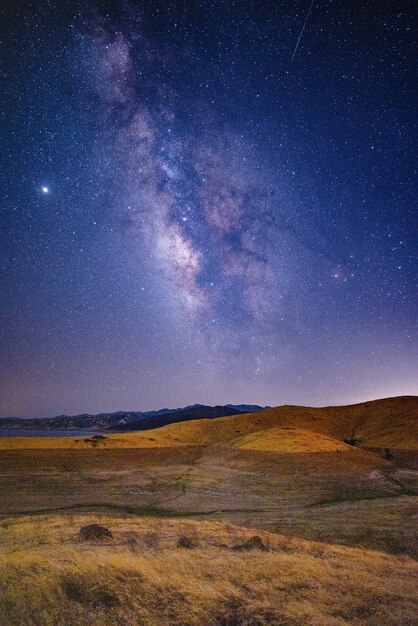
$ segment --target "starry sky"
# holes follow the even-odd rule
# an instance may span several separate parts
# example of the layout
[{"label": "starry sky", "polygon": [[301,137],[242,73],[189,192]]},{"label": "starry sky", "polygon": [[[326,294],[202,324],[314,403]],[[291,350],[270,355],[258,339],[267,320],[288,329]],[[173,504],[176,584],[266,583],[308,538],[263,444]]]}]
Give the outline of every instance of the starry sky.
[{"label": "starry sky", "polygon": [[119,410],[146,410],[197,403],[340,404],[387,396],[418,393],[415,275],[417,234],[414,222],[414,102],[413,15],[411,1],[370,0],[365,2],[326,0],[311,1],[182,0],[18,2],[2,4],[0,45],[2,148],[0,154],[0,416],[38,416]]}]

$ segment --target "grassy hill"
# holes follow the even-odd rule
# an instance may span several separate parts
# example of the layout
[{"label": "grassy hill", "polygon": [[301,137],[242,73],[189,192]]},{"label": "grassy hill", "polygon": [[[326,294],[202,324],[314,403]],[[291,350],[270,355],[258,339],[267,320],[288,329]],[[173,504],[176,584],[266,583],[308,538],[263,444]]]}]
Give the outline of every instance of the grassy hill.
[{"label": "grassy hill", "polygon": [[[0,438],[0,624],[7,626],[93,625],[264,626],[272,624],[291,626],[416,625],[417,596],[412,577],[417,575],[418,544],[416,538],[418,495],[417,397],[383,399],[346,407],[314,408],[283,406],[256,413],[179,423],[142,433],[127,433],[103,437],[53,438]],[[87,542],[78,536],[81,526],[94,522],[104,524],[113,535],[110,540]],[[256,534],[269,550],[235,550]],[[183,535],[192,545],[191,549],[177,545]]]},{"label": "grassy hill", "polygon": [[[115,511],[121,514],[164,516],[184,516],[212,520],[227,519],[234,523],[292,534],[300,537],[371,547],[395,552],[402,551],[418,556],[414,518],[417,512],[418,491],[417,452],[417,398],[401,397],[374,401],[346,407],[311,408],[284,406],[256,413],[175,424],[144,433],[128,433],[97,438],[0,438],[0,515],[55,511]],[[344,443],[345,438],[360,440],[355,446]],[[385,447],[390,444],[389,459]]]},{"label": "grassy hill", "polygon": [[259,451],[272,452],[283,454],[301,452],[334,452],[338,451],[348,453],[351,449],[348,445],[335,439],[320,434],[305,430],[288,427],[282,428],[271,428],[254,432],[237,438],[229,442],[228,445],[233,448]]},{"label": "grassy hill", "polygon": [[[105,626],[262,626],[271,625],[310,626],[411,626],[416,623],[418,565],[412,558],[346,547],[328,545],[240,527],[228,523],[122,518],[107,515],[95,516],[52,516],[45,517],[25,517],[1,523],[0,550],[0,623],[4,625]],[[103,539],[87,538],[79,532],[94,521],[109,531],[110,536]]]},{"label": "grassy hill", "polygon": [[370,447],[418,450],[418,397],[406,396],[378,400],[347,406],[317,408],[292,406],[282,406],[254,413],[242,414],[218,418],[216,420],[206,419],[195,420],[173,424],[150,431],[107,436],[103,439],[85,438],[0,438],[0,449],[23,448],[88,448],[93,444],[105,448],[142,448],[229,445],[239,437],[272,429],[299,429],[333,438],[341,442],[345,439],[355,440],[363,447]]}]

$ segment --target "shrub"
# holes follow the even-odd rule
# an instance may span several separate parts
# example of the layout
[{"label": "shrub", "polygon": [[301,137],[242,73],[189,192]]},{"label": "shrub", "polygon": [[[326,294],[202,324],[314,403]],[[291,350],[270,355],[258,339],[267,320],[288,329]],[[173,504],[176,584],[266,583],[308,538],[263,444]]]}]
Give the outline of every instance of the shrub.
[{"label": "shrub", "polygon": [[253,550],[268,551],[268,547],[267,547],[259,536],[255,535],[242,544],[237,545],[232,548],[235,550],[240,551],[249,550]]},{"label": "shrub", "polygon": [[109,529],[99,524],[90,524],[80,528],[79,535],[82,540],[96,540],[94,539],[104,540],[111,539],[113,536]]},{"label": "shrub", "polygon": [[178,547],[189,549],[193,549],[195,546],[195,542],[191,539],[188,537],[183,535],[179,538],[178,543]]}]

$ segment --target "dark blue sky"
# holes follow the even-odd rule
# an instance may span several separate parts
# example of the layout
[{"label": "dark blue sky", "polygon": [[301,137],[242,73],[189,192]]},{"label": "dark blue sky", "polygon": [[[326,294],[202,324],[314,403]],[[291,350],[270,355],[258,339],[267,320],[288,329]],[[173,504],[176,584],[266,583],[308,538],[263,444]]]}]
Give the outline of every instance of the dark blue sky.
[{"label": "dark blue sky", "polygon": [[412,2],[360,2],[316,1],[293,61],[292,55],[311,2],[182,1],[156,2],[17,2],[1,8],[2,123],[0,232],[0,415],[32,416],[123,409],[142,410],[195,403],[328,404],[418,392],[416,313],[416,223],[414,212],[414,75]]}]

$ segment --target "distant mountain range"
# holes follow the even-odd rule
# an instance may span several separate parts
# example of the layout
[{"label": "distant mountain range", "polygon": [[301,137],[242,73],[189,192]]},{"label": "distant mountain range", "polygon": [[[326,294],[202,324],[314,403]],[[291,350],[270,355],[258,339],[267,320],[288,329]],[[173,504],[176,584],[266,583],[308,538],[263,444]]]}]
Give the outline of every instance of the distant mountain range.
[{"label": "distant mountain range", "polygon": [[111,413],[83,414],[73,416],[61,415],[49,418],[42,418],[28,419],[12,417],[0,418],[0,429],[15,430],[25,429],[54,430],[130,431],[151,429],[178,422],[191,420],[208,418],[212,419],[219,417],[260,411],[268,407],[240,404],[241,405],[209,406],[196,404],[189,406],[173,409],[164,408],[160,410],[143,412],[132,411],[128,412],[120,411]]}]

